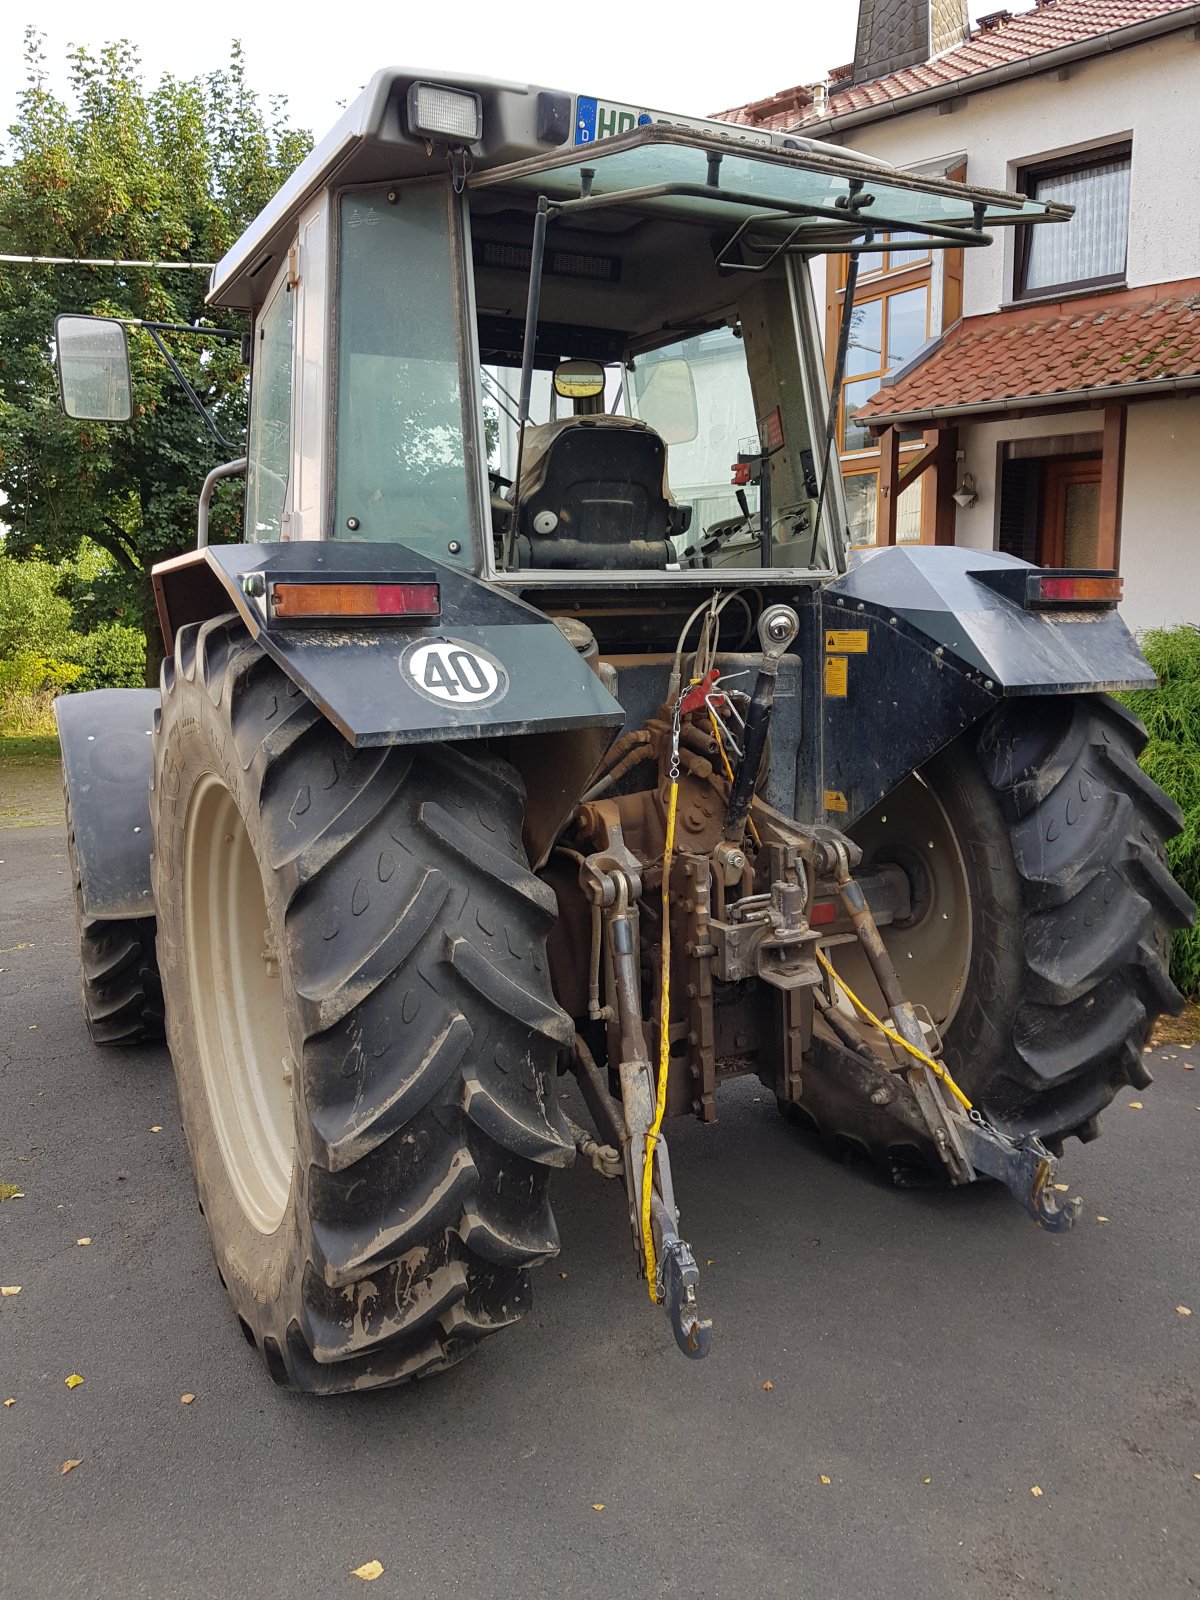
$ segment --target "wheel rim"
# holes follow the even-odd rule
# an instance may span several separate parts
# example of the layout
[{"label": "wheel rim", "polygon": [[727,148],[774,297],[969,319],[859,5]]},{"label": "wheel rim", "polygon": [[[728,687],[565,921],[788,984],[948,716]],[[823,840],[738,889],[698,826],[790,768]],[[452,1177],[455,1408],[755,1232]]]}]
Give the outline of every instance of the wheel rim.
[{"label": "wheel rim", "polygon": [[215,774],[206,774],[196,786],[188,810],[182,890],[186,954],[192,1017],[208,1106],[228,1176],[243,1211],[260,1233],[274,1233],[285,1213],[290,1192],[295,1141],[291,1080],[291,1050],[283,1004],[278,953],[273,945],[260,868],[232,793]]},{"label": "wheel rim", "polygon": [[[914,913],[906,923],[882,927],[881,931],[907,999],[926,1008],[941,1031],[953,1021],[967,984],[972,954],[972,898],[964,859],[953,825],[935,791],[918,775],[911,776],[852,828],[852,836],[863,850],[862,874],[890,864],[902,867],[909,880]],[[874,1010],[884,1002],[860,948],[848,944],[835,948],[835,967]]]}]

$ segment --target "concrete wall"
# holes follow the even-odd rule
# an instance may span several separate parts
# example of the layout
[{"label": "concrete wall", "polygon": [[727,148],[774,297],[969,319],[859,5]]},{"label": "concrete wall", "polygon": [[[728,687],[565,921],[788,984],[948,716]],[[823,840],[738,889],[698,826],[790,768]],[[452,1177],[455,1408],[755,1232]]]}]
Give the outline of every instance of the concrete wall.
[{"label": "concrete wall", "polygon": [[[1187,31],[1073,66],[1065,82],[1046,76],[1013,82],[981,93],[969,93],[961,107],[948,116],[931,107],[846,131],[839,142],[905,166],[967,155],[967,182],[995,188],[1012,188],[1020,166],[1042,158],[1132,136],[1131,194],[1128,239],[1127,282],[1131,287],[1200,275],[1200,186],[1193,180],[1200,163],[1200,44]],[[1007,231],[991,248],[967,251],[964,285],[964,315],[992,312],[1011,300],[1013,239]]]}]

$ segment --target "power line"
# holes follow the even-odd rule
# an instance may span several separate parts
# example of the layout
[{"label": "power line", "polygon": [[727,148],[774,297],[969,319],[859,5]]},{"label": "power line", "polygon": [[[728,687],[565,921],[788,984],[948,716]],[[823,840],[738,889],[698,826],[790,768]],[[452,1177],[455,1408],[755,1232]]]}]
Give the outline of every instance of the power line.
[{"label": "power line", "polygon": [[80,266],[118,268],[140,268],[160,270],[195,270],[210,271],[216,263],[181,261],[110,259],[106,258],[67,258],[25,255],[0,254],[0,263],[31,265]]}]

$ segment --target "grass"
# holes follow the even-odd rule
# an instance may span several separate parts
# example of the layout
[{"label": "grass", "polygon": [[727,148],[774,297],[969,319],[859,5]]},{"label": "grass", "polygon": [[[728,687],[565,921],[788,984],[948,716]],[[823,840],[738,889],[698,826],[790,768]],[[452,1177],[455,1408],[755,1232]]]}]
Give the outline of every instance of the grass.
[{"label": "grass", "polygon": [[0,769],[25,768],[57,764],[60,759],[59,741],[56,733],[0,733]]},{"label": "grass", "polygon": [[16,1185],[5,1183],[0,1183],[0,1202],[23,1196],[23,1191]]}]

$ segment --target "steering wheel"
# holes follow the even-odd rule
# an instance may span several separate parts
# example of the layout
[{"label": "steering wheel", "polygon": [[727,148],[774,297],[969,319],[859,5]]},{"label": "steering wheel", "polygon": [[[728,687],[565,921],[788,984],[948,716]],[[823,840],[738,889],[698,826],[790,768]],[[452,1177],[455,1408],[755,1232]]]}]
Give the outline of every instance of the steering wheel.
[{"label": "steering wheel", "polygon": [[491,488],[493,492],[497,493],[502,489],[513,487],[513,481],[505,477],[498,472],[488,468],[488,476]]}]

